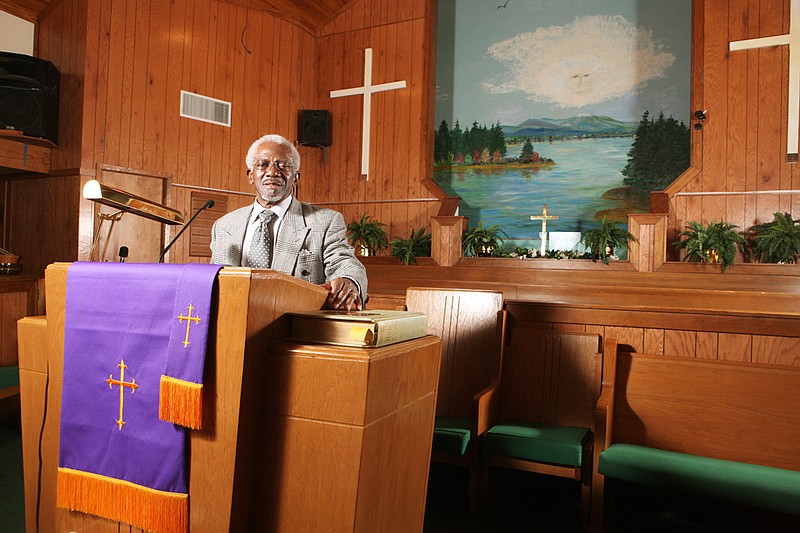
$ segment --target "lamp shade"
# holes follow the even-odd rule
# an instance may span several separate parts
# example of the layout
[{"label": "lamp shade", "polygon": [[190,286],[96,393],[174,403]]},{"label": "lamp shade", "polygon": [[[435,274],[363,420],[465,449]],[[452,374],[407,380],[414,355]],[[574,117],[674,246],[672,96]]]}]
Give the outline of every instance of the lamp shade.
[{"label": "lamp shade", "polygon": [[122,190],[103,184],[96,180],[90,180],[83,186],[83,198],[114,208],[166,224],[175,225],[183,223],[183,216],[181,212],[163,205]]}]

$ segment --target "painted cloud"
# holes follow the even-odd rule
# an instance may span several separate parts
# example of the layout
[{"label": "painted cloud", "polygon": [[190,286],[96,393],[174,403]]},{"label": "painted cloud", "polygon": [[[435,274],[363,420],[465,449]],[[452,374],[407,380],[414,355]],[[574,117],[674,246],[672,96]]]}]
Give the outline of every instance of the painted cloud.
[{"label": "painted cloud", "polygon": [[627,95],[653,78],[662,77],[675,60],[675,55],[660,50],[660,46],[653,39],[651,30],[639,28],[621,16],[595,16],[577,17],[572,23],[562,26],[543,27],[529,33],[523,33],[491,45],[487,54],[506,66],[506,71],[500,78],[483,82],[483,87],[491,93],[504,93],[522,91],[528,99],[551,103],[560,108],[579,107],[603,102]]}]

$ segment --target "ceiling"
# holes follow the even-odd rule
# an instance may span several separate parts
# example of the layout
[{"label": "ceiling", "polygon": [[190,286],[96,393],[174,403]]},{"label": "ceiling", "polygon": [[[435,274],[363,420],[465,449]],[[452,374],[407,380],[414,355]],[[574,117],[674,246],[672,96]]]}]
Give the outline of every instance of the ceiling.
[{"label": "ceiling", "polygon": [[[355,0],[220,0],[221,2],[271,13],[281,18],[295,22],[313,33],[317,33],[321,27],[337,14],[349,3]],[[34,23],[37,21],[38,16],[53,0],[0,0],[0,10]]]}]

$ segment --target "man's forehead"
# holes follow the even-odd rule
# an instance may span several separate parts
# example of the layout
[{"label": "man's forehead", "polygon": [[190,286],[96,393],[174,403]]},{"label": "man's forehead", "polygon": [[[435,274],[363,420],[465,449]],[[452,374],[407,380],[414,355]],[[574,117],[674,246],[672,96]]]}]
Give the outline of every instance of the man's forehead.
[{"label": "man's forehead", "polygon": [[256,152],[259,156],[276,154],[284,157],[290,158],[291,154],[291,150],[287,146],[269,141],[266,141],[258,146]]}]

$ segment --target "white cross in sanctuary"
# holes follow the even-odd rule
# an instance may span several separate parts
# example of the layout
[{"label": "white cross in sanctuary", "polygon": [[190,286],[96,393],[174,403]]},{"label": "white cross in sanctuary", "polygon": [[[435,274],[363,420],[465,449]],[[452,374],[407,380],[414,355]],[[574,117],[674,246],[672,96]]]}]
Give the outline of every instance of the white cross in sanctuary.
[{"label": "white cross in sanctuary", "polygon": [[370,131],[371,97],[373,93],[400,89],[406,87],[406,80],[385,83],[372,86],[372,48],[366,48],[364,62],[364,85],[360,87],[330,91],[330,97],[335,98],[356,95],[363,95],[362,133],[361,162],[361,173],[368,180],[370,142]]},{"label": "white cross in sanctuary", "polygon": [[788,125],[787,148],[787,162],[798,162],[798,131],[800,112],[800,24],[793,24],[800,15],[800,0],[792,0],[790,10],[790,27],[789,34],[729,42],[729,51],[733,51],[753,49],[785,45],[789,45],[789,72],[788,95]]},{"label": "white cross in sanctuary", "polygon": [[547,212],[547,204],[543,203],[542,215],[534,215],[529,218],[532,220],[541,220],[542,222],[541,242],[540,253],[543,257],[545,255],[547,248],[547,220],[558,220],[560,216],[548,215]]}]

